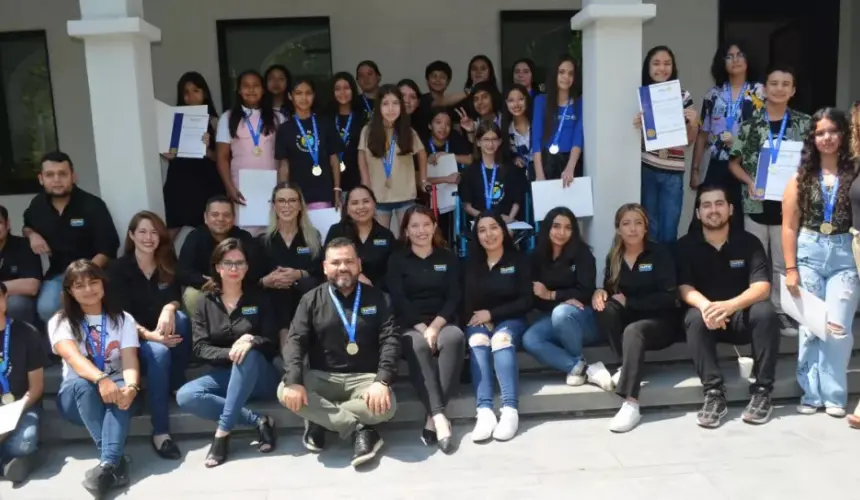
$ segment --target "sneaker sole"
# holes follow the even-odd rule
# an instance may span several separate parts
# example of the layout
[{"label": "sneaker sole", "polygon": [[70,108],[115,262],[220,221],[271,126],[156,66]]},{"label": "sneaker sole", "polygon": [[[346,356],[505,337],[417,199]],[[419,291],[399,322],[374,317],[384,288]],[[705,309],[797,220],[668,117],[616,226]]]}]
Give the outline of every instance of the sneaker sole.
[{"label": "sneaker sole", "polygon": [[32,471],[32,457],[28,456],[26,457],[14,458],[9,461],[4,468],[3,472],[6,479],[14,483],[19,483],[24,481],[28,476],[31,469]]},{"label": "sneaker sole", "polygon": [[697,425],[703,428],[710,428],[708,429],[718,428],[722,423],[722,419],[726,417],[728,413],[727,407],[719,414],[717,420],[714,422],[703,422],[697,419]]},{"label": "sneaker sole", "polygon": [[323,451],[323,448],[317,446],[313,444],[308,441],[308,433],[310,424],[306,419],[304,422],[304,428],[305,430],[303,434],[302,441],[304,447],[309,451],[313,453],[319,453]]},{"label": "sneaker sole", "polygon": [[384,444],[383,440],[380,438],[378,442],[374,446],[370,453],[353,458],[351,462],[351,466],[355,468],[372,460],[376,456],[378,452]]},{"label": "sneaker sole", "polygon": [[749,416],[745,415],[742,416],[742,420],[746,423],[753,425],[760,425],[764,424],[768,422],[771,416],[773,409],[772,405],[764,417],[757,418],[753,418]]}]

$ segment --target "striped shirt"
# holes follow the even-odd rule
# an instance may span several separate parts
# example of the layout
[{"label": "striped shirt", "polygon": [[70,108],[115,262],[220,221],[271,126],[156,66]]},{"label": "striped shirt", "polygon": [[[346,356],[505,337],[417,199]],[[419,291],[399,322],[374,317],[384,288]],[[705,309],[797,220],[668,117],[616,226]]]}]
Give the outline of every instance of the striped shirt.
[{"label": "striped shirt", "polygon": [[[677,172],[682,172],[686,171],[685,155],[687,147],[686,145],[674,148],[670,148],[665,151],[669,154],[664,158],[660,158],[660,150],[650,151],[652,152],[645,151],[644,141],[642,145],[641,158],[643,165],[649,166],[656,169]],[[694,103],[689,92],[682,90],[683,104],[684,109],[693,107]]]}]

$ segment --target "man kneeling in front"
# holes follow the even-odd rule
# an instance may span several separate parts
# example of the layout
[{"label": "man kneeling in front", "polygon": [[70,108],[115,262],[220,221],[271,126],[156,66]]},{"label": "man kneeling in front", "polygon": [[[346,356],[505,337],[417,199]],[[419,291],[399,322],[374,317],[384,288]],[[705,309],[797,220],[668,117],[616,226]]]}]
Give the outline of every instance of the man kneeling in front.
[{"label": "man kneeling in front", "polygon": [[[373,426],[390,420],[395,412],[395,398],[390,386],[395,376],[400,355],[400,342],[383,292],[377,288],[360,283],[361,264],[354,244],[347,238],[336,238],[327,245],[325,252],[324,269],[328,282],[305,294],[301,299],[288,333],[282,339],[282,351],[285,367],[285,375],[278,389],[278,399],[289,409],[307,421],[302,443],[311,452],[320,452],[325,446],[325,429],[338,433],[342,439],[354,435],[354,455],[351,464],[356,467],[373,459],[384,443]],[[310,370],[304,370],[303,361],[307,354]]]}]

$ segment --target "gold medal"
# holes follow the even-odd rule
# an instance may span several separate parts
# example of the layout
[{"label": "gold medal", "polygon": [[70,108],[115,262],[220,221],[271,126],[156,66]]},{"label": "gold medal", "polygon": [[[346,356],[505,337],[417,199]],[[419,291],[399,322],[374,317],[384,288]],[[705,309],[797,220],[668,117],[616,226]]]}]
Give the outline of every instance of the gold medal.
[{"label": "gold medal", "polygon": [[346,170],[346,166],[345,166],[344,162],[340,162],[340,171],[343,172]]},{"label": "gold medal", "polygon": [[669,155],[669,151],[666,149],[660,149],[658,155],[660,159],[667,159]]},{"label": "gold medal", "polygon": [[720,137],[722,141],[723,142],[727,142],[731,141],[732,137],[732,133],[728,131],[724,131],[721,135]]},{"label": "gold medal", "polygon": [[385,181],[385,187],[390,189],[391,187],[391,181],[390,177],[387,177]]},{"label": "gold medal", "polygon": [[253,150],[253,155],[257,157],[263,156],[262,155],[262,148],[258,146],[255,146]]},{"label": "gold medal", "polygon": [[829,235],[833,232],[833,228],[834,229],[832,224],[828,222],[823,222],[820,226],[820,232],[825,235]]},{"label": "gold medal", "polygon": [[356,342],[351,342],[347,344],[346,350],[348,354],[352,356],[356,355],[359,352],[359,348]]},{"label": "gold medal", "polygon": [[13,394],[9,393],[5,393],[0,399],[0,403],[4,405],[11,404],[15,402],[15,398]]},{"label": "gold medal", "polygon": [[312,174],[315,176],[321,176],[322,172],[322,168],[318,165],[314,165],[312,169]]}]

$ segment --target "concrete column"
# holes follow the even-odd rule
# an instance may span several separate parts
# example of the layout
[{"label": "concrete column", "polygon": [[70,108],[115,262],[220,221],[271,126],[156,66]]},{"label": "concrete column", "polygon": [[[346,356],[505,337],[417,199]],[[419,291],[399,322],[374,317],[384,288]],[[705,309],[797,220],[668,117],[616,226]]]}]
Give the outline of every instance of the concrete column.
[{"label": "concrete column", "polygon": [[583,8],[571,19],[571,29],[583,31],[582,70],[584,137],[585,175],[592,177],[594,198],[594,216],[586,227],[586,236],[594,251],[598,266],[598,284],[602,283],[602,276],[605,259],[614,237],[614,214],[621,204],[640,201],[641,181],[640,164],[640,135],[632,128],[633,119],[638,110],[637,89],[641,84],[642,46],[642,23],[656,16],[656,5],[642,4],[640,0],[583,0]]},{"label": "concrete column", "polygon": [[70,20],[67,26],[69,35],[84,41],[100,193],[109,208],[122,239],[133,214],[145,208],[164,216],[160,162],[157,150],[156,124],[151,57],[151,43],[161,41],[161,31],[143,20],[142,0],[80,0],[81,20]]}]

